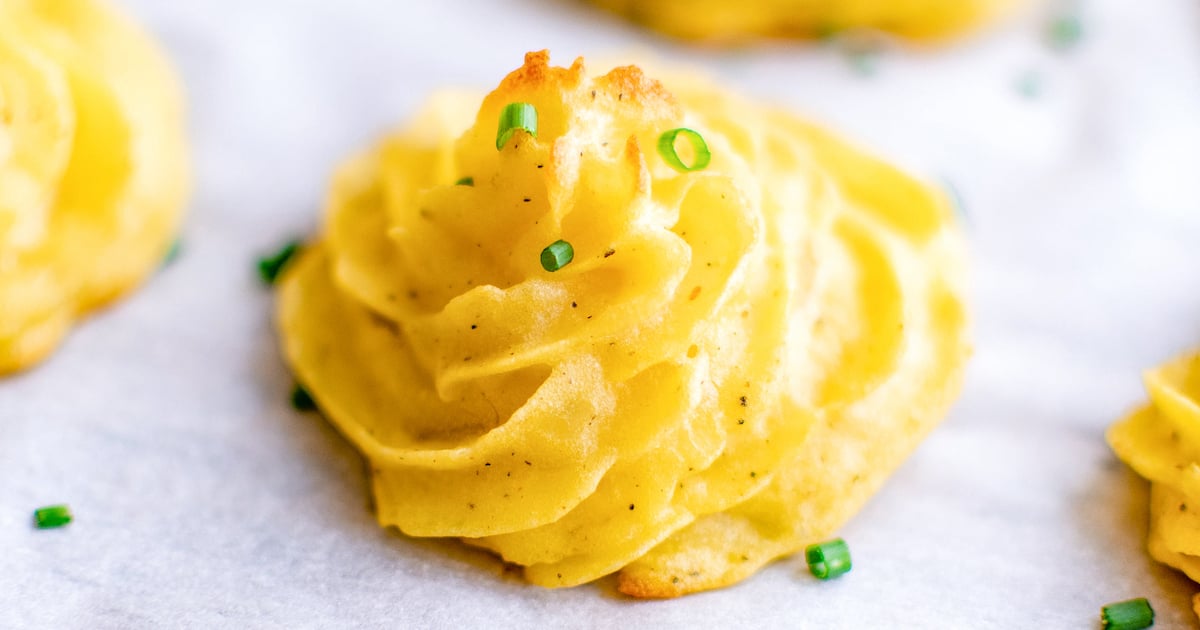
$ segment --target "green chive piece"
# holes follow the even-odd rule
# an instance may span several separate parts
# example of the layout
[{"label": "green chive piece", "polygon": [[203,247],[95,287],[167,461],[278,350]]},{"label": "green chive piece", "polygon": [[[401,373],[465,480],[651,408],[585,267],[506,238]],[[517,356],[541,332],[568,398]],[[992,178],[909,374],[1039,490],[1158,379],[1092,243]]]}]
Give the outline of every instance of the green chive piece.
[{"label": "green chive piece", "polygon": [[1103,606],[1101,610],[1101,627],[1107,630],[1140,630],[1152,626],[1154,621],[1154,612],[1146,598],[1137,598]]},{"label": "green chive piece", "polygon": [[952,208],[959,218],[965,222],[969,221],[970,217],[963,197],[958,188],[948,179],[943,178],[941,181],[943,189]]},{"label": "green chive piece", "polygon": [[292,407],[297,410],[303,412],[314,411],[318,409],[315,401],[307,390],[301,384],[296,384],[291,394],[290,399]]},{"label": "green chive piece", "polygon": [[811,573],[816,577],[823,580],[833,579],[850,571],[852,566],[849,548],[843,539],[837,538],[826,542],[810,545],[806,549],[805,555]]},{"label": "green chive piece", "polygon": [[828,42],[836,38],[841,33],[842,29],[834,24],[825,22],[817,25],[814,29],[813,33],[816,39],[821,42]]},{"label": "green chive piece", "polygon": [[68,505],[54,505],[40,508],[34,511],[34,518],[35,524],[38,529],[48,529],[61,527],[71,522],[73,518]]},{"label": "green chive piece", "polygon": [[[708,166],[711,160],[711,153],[703,137],[695,131],[687,128],[676,128],[663,133],[658,140],[658,151],[666,163],[680,172],[687,172],[701,170]],[[691,144],[694,154],[693,164],[689,165],[685,164],[676,152],[675,145],[676,138],[682,136]]]},{"label": "green chive piece", "polygon": [[855,50],[846,52],[846,57],[851,67],[856,74],[865,77],[874,76],[877,72],[881,54],[875,50]]},{"label": "green chive piece", "polygon": [[558,240],[545,248],[541,253],[540,257],[541,263],[544,269],[549,272],[554,272],[562,268],[571,262],[574,256],[574,251],[572,245],[566,241],[562,240]]},{"label": "green chive piece", "polygon": [[502,149],[517,129],[523,129],[533,137],[537,137],[538,119],[537,112],[534,106],[528,103],[510,103],[502,110],[499,121],[496,143],[497,150]]},{"label": "green chive piece", "polygon": [[170,266],[180,257],[183,247],[182,239],[177,239],[171,246],[165,255],[160,266],[163,268]]},{"label": "green chive piece", "polygon": [[1041,75],[1036,72],[1031,70],[1026,72],[1019,77],[1016,83],[1016,88],[1019,94],[1023,97],[1030,100],[1035,99],[1041,95],[1043,91],[1043,81]]},{"label": "green chive piece", "polygon": [[1065,51],[1075,47],[1083,39],[1084,31],[1082,21],[1079,15],[1072,12],[1057,15],[1048,25],[1046,34],[1049,46],[1056,50]]},{"label": "green chive piece", "polygon": [[455,182],[455,186],[474,186],[474,180],[472,176],[468,176],[460,179]]},{"label": "green chive piece", "polygon": [[258,270],[262,281],[268,285],[273,285],[288,262],[300,251],[302,244],[299,240],[295,240],[288,243],[276,253],[270,256],[262,258],[258,262]]}]

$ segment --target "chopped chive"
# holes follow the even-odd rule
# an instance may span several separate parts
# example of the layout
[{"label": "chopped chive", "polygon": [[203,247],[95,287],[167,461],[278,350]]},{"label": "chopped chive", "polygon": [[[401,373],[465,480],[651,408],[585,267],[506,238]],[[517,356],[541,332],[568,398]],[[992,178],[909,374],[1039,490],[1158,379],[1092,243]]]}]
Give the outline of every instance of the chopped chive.
[{"label": "chopped chive", "polygon": [[263,282],[268,285],[273,285],[288,262],[298,253],[301,248],[302,244],[298,239],[288,243],[276,253],[270,256],[262,258],[258,261],[258,271]]},{"label": "chopped chive", "polygon": [[34,518],[36,527],[40,529],[48,529],[61,527],[71,522],[73,518],[68,505],[54,505],[40,508],[34,511]]},{"label": "chopped chive", "polygon": [[[663,133],[659,138],[658,147],[659,153],[667,164],[679,171],[686,172],[700,170],[706,167],[711,162],[711,154],[705,141],[701,135],[695,131],[687,128],[676,128]],[[694,154],[693,164],[689,165],[685,164],[679,156],[675,148],[675,141],[678,136],[683,136],[691,144]]]},{"label": "chopped chive", "polygon": [[474,181],[473,177],[468,176],[460,179],[455,182],[455,186],[474,186]]},{"label": "chopped chive", "polygon": [[875,75],[879,68],[879,64],[887,45],[887,41],[879,33],[862,29],[850,29],[839,33],[833,42],[836,49],[848,63],[852,70],[857,74],[865,77]]},{"label": "chopped chive", "polygon": [[1021,96],[1027,99],[1034,99],[1040,96],[1043,90],[1043,81],[1041,75],[1035,71],[1030,70],[1018,77],[1016,84],[1016,89]]},{"label": "chopped chive", "polygon": [[814,36],[818,41],[825,42],[832,40],[838,36],[842,29],[834,24],[825,22],[819,24],[814,28],[813,33]]},{"label": "chopped chive", "polygon": [[182,239],[177,239],[168,250],[162,260],[161,265],[164,268],[171,265],[178,259],[182,252]]},{"label": "chopped chive", "polygon": [[309,392],[301,384],[296,384],[291,394],[290,399],[292,407],[297,410],[302,412],[315,411],[317,407],[316,403]]},{"label": "chopped chive", "polygon": [[573,260],[574,252],[572,245],[564,240],[558,240],[545,248],[541,253],[540,257],[541,263],[544,269],[549,272],[554,272],[562,268],[568,264]]},{"label": "chopped chive", "polygon": [[848,546],[843,539],[837,538],[826,542],[810,545],[806,549],[805,555],[811,573],[816,577],[823,580],[833,579],[850,571],[852,565]]},{"label": "chopped chive", "polygon": [[1152,626],[1154,621],[1154,612],[1146,598],[1139,598],[1110,604],[1101,608],[1101,627],[1107,630],[1139,630]]},{"label": "chopped chive", "polygon": [[850,50],[845,53],[849,64],[856,74],[866,77],[873,76],[878,70],[878,66],[880,55],[879,51],[873,50]]},{"label": "chopped chive", "polygon": [[500,115],[496,143],[497,150],[502,149],[517,129],[523,129],[533,137],[537,136],[538,119],[537,112],[534,106],[528,103],[509,103],[502,111]]},{"label": "chopped chive", "polygon": [[969,222],[970,217],[964,200],[958,188],[949,179],[943,178],[941,181],[943,189],[952,208],[962,221]]},{"label": "chopped chive", "polygon": [[1084,31],[1082,21],[1077,13],[1069,11],[1058,15],[1051,20],[1047,27],[1046,37],[1050,47],[1060,51],[1065,51],[1075,47],[1083,39]]}]

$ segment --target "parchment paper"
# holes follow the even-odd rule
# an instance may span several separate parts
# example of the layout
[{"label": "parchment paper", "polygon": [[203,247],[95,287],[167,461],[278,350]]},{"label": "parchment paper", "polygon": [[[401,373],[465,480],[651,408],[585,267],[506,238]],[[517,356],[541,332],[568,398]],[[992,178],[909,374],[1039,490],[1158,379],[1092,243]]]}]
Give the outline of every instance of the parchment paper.
[{"label": "parchment paper", "polygon": [[[1139,372],[1200,341],[1200,6],[1188,0],[1085,2],[1086,37],[1072,52],[1054,53],[1043,43],[1043,17],[1034,14],[973,41],[938,50],[888,52],[867,78],[833,48],[789,43],[721,52],[669,43],[578,3],[552,0],[454,1],[129,0],[126,6],[163,40],[189,84],[197,186],[181,258],[134,295],[79,327],[55,358],[31,372],[0,383],[0,628],[708,628],[1026,628],[1092,628],[1105,602],[1148,596],[1163,628],[1190,627],[1193,584],[1145,555],[1146,486],[1112,457],[1102,430],[1143,397]],[[734,588],[659,603],[619,598],[608,583],[555,592],[525,585],[488,556],[450,543],[409,540],[374,524],[359,456],[319,416],[294,412],[286,401],[291,386],[270,326],[271,296],[254,279],[254,260],[288,238],[313,230],[332,166],[411,114],[431,89],[453,85],[488,90],[530,50],[548,48],[563,65],[579,54],[615,57],[640,46],[668,60],[700,64],[740,89],[806,112],[922,174],[951,182],[963,198],[973,247],[977,351],[962,399],[946,422],[846,529],[855,570],[831,584],[811,579],[799,557],[782,561]],[[30,524],[34,507],[69,502],[77,520],[62,530],[37,531]]]}]

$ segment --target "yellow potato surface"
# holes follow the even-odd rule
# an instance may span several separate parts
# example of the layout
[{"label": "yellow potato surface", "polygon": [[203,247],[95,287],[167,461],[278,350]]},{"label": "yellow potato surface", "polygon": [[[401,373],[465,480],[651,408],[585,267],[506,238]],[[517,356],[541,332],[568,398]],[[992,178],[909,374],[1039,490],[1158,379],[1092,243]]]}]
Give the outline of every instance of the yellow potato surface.
[{"label": "yellow potato surface", "polygon": [[822,37],[848,29],[876,29],[919,40],[943,38],[972,30],[1010,11],[1021,4],[1021,0],[741,0],[735,3],[724,0],[591,0],[594,4],[628,17],[636,22],[681,38],[711,41],[733,41],[759,37]]},{"label": "yellow potato surface", "polygon": [[1109,443],[1120,458],[1151,483],[1149,550],[1154,558],[1185,573],[1194,580],[1200,582],[1200,352],[1185,355],[1146,373],[1145,381],[1151,402],[1110,428],[1108,434]]},{"label": "yellow potato surface", "polygon": [[[966,355],[962,240],[945,196],[785,112],[758,106],[698,80],[654,81],[633,65],[594,77],[578,59],[570,68],[551,67],[544,52],[533,53],[484,100],[461,95],[438,96],[415,122],[339,169],[328,201],[324,231],[282,276],[278,317],[286,357],[322,409],[370,461],[379,521],[413,536],[458,537],[522,566],[530,582],[549,587],[578,585],[618,571],[621,590],[637,597],[664,597],[723,586],[748,576],[767,562],[830,535],[855,512],[941,417],[957,390]],[[678,172],[658,153],[659,136],[681,126],[700,133],[712,154],[706,169]],[[519,130],[497,150],[498,119],[509,103],[530,103],[538,113],[536,133]],[[575,258],[559,271],[546,271],[538,258],[544,247],[561,239],[573,244]],[[691,163],[687,142],[678,138],[678,152]]]},{"label": "yellow potato surface", "polygon": [[97,0],[0,0],[0,374],[26,368],[52,351],[78,316],[117,297],[159,266],[174,237],[184,203],[188,179],[179,89],[172,71],[156,46],[134,25]]}]

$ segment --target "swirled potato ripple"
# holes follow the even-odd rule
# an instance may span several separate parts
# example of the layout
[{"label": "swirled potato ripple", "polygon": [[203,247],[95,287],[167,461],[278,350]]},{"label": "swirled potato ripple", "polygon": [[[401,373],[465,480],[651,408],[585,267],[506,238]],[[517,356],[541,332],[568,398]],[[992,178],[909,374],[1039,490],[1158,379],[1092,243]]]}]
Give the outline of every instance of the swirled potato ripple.
[{"label": "swirled potato ripple", "polygon": [[15,371],[40,360],[56,346],[76,317],[115,298],[158,267],[174,236],[184,203],[188,177],[181,116],[181,99],[173,72],[155,45],[136,27],[95,0],[0,0],[0,373]]},{"label": "swirled potato ripple", "polygon": [[847,29],[864,28],[878,29],[917,40],[943,38],[969,31],[995,19],[1020,5],[1020,0],[744,0],[737,2],[722,0],[591,0],[594,4],[629,17],[634,21],[674,36],[687,39],[715,41],[741,40],[756,37],[821,37]]},{"label": "swirled potato ripple", "polygon": [[[757,106],[697,80],[659,84],[633,65],[590,77],[579,59],[569,68],[550,67],[546,52],[533,53],[482,102],[459,94],[439,97],[407,128],[340,169],[331,188],[323,236],[283,272],[278,318],[287,359],[322,409],[371,462],[379,521],[413,536],[457,536],[524,567],[527,579],[543,586],[573,586],[619,571],[621,590],[639,597],[671,596],[731,584],[775,558],[828,535],[852,515],[942,415],[957,389],[966,355],[961,239],[944,196],[785,112]],[[705,137],[713,158],[704,170],[678,173],[654,150],[661,133],[682,126]],[[520,129],[497,151],[497,121],[507,103],[532,103],[539,115],[536,136]],[[561,238],[574,245],[574,261],[552,274],[539,264],[539,251]]]},{"label": "swirled potato ripple", "polygon": [[1151,556],[1160,562],[1182,571],[1195,581],[1200,582],[1200,352],[1184,355],[1144,374],[1150,402],[1110,428],[1108,434],[1109,443],[1120,458],[1151,483],[1149,549]]}]

